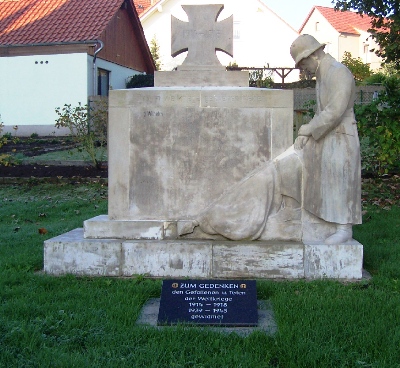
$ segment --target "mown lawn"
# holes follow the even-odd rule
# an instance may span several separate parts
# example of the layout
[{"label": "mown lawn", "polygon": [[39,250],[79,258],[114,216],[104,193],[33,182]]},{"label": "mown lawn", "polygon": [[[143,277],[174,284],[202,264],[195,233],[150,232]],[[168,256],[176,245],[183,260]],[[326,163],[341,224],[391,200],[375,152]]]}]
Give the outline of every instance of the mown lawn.
[{"label": "mown lawn", "polygon": [[325,280],[317,281],[257,282],[258,299],[271,299],[279,331],[272,338],[258,332],[245,338],[181,327],[160,330],[135,326],[135,322],[146,299],[160,296],[161,281],[141,277],[126,279],[109,278],[51,277],[40,272],[43,266],[43,241],[74,228],[82,226],[83,220],[107,212],[107,188],[100,185],[80,185],[0,186],[0,367],[252,367],[400,367],[400,214],[397,177],[394,181],[365,182],[363,192],[365,209],[363,225],[354,228],[354,237],[364,244],[364,266],[372,275],[372,280],[349,284]]}]

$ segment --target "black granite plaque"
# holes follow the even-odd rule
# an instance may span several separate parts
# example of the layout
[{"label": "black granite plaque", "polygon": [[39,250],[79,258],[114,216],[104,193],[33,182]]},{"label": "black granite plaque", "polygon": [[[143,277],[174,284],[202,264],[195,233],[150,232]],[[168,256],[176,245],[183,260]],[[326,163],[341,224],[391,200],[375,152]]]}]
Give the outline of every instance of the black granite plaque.
[{"label": "black granite plaque", "polygon": [[257,307],[256,280],[164,280],[163,283],[157,325],[174,325],[180,323],[186,323],[200,325],[241,326],[257,326],[258,320]]}]

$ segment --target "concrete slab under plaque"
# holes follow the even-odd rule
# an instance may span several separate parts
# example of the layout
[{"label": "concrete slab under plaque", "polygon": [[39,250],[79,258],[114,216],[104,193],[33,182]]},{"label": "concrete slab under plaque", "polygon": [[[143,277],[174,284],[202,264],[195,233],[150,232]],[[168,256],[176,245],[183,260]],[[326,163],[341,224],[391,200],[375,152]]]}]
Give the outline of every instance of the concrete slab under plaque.
[{"label": "concrete slab under plaque", "polygon": [[[234,333],[240,336],[245,337],[256,331],[262,332],[270,336],[274,336],[278,329],[275,319],[271,302],[267,300],[257,300],[258,310],[258,326],[254,327],[220,327],[198,326],[189,326],[186,328],[193,328],[199,330],[218,332],[227,334]],[[160,330],[177,328],[177,326],[157,326],[157,322],[160,303],[160,298],[152,298],[147,301],[143,307],[140,315],[136,323],[136,325],[155,328]]]}]

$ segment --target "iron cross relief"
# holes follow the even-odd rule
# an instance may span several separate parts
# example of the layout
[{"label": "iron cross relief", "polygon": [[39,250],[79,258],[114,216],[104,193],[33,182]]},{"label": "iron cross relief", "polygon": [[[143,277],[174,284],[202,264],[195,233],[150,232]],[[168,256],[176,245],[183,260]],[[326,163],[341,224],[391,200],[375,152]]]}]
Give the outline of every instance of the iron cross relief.
[{"label": "iron cross relief", "polygon": [[174,57],[188,50],[188,54],[181,66],[178,66],[178,70],[190,70],[225,69],[219,61],[216,55],[216,50],[222,51],[233,57],[233,15],[223,21],[217,22],[218,17],[225,5],[217,4],[211,5],[182,5],[182,7],[187,14],[189,22],[182,21],[172,16],[171,21],[171,55]]}]

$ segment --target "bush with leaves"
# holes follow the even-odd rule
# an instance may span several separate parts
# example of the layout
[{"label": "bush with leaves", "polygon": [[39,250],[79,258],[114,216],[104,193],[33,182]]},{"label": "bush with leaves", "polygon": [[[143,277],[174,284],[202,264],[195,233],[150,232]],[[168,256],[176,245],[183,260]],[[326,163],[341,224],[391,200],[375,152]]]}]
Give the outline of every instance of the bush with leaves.
[{"label": "bush with leaves", "polygon": [[[1,135],[2,131],[3,131],[4,125],[2,121],[1,120],[1,114],[0,116],[0,148],[7,144],[8,140],[4,135]],[[4,166],[8,166],[8,159],[10,155],[6,154],[0,154],[0,165]]]},{"label": "bush with leaves", "polygon": [[103,99],[99,99],[84,105],[80,103],[74,107],[69,104],[65,104],[63,108],[57,107],[56,112],[59,117],[56,121],[55,127],[59,128],[64,127],[69,129],[72,136],[79,145],[82,150],[86,151],[90,158],[92,163],[96,168],[100,168],[101,164],[105,157],[107,141],[108,107],[107,101]]},{"label": "bush with leaves", "polygon": [[369,153],[369,161],[367,169],[372,170],[376,169],[379,175],[393,171],[399,171],[400,165],[400,79],[394,76],[386,79],[383,84],[384,88],[379,94],[377,99],[366,105],[356,105],[355,110],[359,133],[361,141],[364,145],[364,150]]},{"label": "bush with leaves", "polygon": [[126,88],[137,88],[150,87],[154,87],[154,75],[150,74],[137,74],[129,78],[128,82],[126,84]]},{"label": "bush with leaves", "polygon": [[0,116],[0,149],[3,145],[7,144],[8,140],[6,136],[5,135],[1,135],[2,132],[4,128],[4,125],[2,121],[1,120],[1,114]]},{"label": "bush with leaves", "polygon": [[342,63],[342,64],[346,65],[348,69],[352,72],[356,81],[360,82],[364,80],[372,75],[372,72],[370,68],[370,64],[364,63],[360,57],[356,58],[353,58],[351,53],[346,51],[343,56]]},{"label": "bush with leaves", "polygon": [[[10,142],[8,141],[13,141],[13,143],[16,143],[20,140],[16,137],[12,137],[11,133],[7,133],[3,135],[2,134],[3,128],[4,130],[4,125],[2,121],[1,120],[1,114],[0,116],[0,148]],[[5,153],[0,153],[0,166],[13,166],[19,164],[19,161],[12,155]]]},{"label": "bush with leaves", "polygon": [[249,78],[249,87],[266,88],[271,88],[273,85],[273,81],[272,74],[271,72],[267,72],[263,69],[257,69],[259,70],[254,70],[250,71]]},{"label": "bush with leaves", "polygon": [[367,136],[360,136],[360,142],[361,164],[362,175],[372,175],[376,176],[376,173],[379,172],[379,167],[377,159],[377,150],[370,142],[370,138]]},{"label": "bush with leaves", "polygon": [[365,85],[372,85],[383,84],[387,77],[385,74],[379,71],[380,72],[375,73],[368,77],[363,80],[362,84]]},{"label": "bush with leaves", "polygon": [[160,70],[161,66],[160,47],[157,39],[155,34],[150,42],[150,51],[154,61],[155,67],[157,71]]}]

